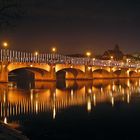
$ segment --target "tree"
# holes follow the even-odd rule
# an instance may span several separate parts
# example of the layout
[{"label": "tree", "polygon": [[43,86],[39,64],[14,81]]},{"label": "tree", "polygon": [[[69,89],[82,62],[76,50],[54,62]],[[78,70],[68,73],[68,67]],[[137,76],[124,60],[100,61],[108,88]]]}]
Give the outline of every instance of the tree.
[{"label": "tree", "polygon": [[22,10],[20,0],[0,0],[0,29],[2,29],[6,27],[13,26],[15,26],[17,20],[21,19],[21,18],[23,15],[23,10],[22,12],[21,8]]}]

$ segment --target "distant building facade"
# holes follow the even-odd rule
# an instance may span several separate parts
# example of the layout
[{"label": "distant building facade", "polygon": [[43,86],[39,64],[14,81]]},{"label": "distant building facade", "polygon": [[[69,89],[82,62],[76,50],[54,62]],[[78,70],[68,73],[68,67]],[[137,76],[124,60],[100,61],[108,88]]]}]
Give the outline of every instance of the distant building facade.
[{"label": "distant building facade", "polygon": [[112,58],[114,60],[122,60],[124,55],[122,51],[120,51],[118,43],[117,46],[116,44],[113,50],[109,50],[105,51],[103,55],[102,54],[101,59],[103,59],[108,60]]}]

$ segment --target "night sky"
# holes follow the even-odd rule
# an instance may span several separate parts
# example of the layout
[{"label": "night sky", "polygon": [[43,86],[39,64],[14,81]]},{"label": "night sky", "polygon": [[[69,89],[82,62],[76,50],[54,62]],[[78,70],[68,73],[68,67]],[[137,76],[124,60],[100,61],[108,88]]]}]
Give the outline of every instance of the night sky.
[{"label": "night sky", "polygon": [[38,50],[41,52],[45,51],[50,53],[50,48],[55,45],[58,49],[58,52],[64,54],[75,54],[80,53],[82,54],[89,50],[94,54],[102,54],[105,50],[114,48],[115,44],[119,44],[121,50],[125,53],[134,53],[139,52],[140,36],[140,2],[133,0],[23,0],[22,5],[23,9],[25,10],[25,14],[21,20],[19,21],[14,29],[7,29],[0,33],[0,41],[5,40],[9,42],[11,49],[14,49],[32,51]]}]

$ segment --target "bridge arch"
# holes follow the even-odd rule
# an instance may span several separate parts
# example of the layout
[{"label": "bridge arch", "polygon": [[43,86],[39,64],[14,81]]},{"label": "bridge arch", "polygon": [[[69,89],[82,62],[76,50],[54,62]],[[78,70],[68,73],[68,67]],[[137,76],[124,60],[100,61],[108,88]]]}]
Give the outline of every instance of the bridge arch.
[{"label": "bridge arch", "polygon": [[93,72],[100,69],[110,72],[111,70],[111,68],[109,67],[103,67],[96,66],[92,67],[92,70]]},{"label": "bridge arch", "polygon": [[85,74],[84,73],[84,72],[79,69],[71,68],[66,68],[62,69],[56,72],[56,79],[84,79]]},{"label": "bridge arch", "polygon": [[138,74],[135,70],[131,70],[130,72],[129,70],[129,76],[132,77],[137,77],[138,75],[136,74]]},{"label": "bridge arch", "polygon": [[108,70],[102,69],[97,69],[92,72],[93,76],[93,78],[107,78],[112,77],[111,71],[110,73]]},{"label": "bridge arch", "polygon": [[7,68],[9,72],[10,72],[17,69],[24,68],[28,68],[26,67],[30,68],[43,69],[41,70],[50,71],[51,70],[51,66],[47,64],[43,65],[44,64],[35,64],[21,63],[10,63]]},{"label": "bridge arch", "polygon": [[85,72],[85,65],[77,65],[63,64],[56,64],[55,69],[56,74],[57,72],[63,69],[67,69],[72,68],[73,69],[77,69],[83,72]]},{"label": "bridge arch", "polygon": [[113,72],[116,76],[120,76],[121,74],[121,69],[118,69]]},{"label": "bridge arch", "polygon": [[[17,68],[12,70],[8,72],[9,77],[9,81],[11,78],[11,80],[15,78],[16,80],[16,78],[18,79],[19,77],[19,81],[22,77],[22,79],[33,80],[46,80],[50,77],[50,73],[47,71],[43,69],[34,67],[23,67],[21,68]],[[11,77],[14,76],[13,78]]]},{"label": "bridge arch", "polygon": [[120,68],[113,71],[113,73],[118,77],[129,77],[129,72],[131,71],[127,68]]}]

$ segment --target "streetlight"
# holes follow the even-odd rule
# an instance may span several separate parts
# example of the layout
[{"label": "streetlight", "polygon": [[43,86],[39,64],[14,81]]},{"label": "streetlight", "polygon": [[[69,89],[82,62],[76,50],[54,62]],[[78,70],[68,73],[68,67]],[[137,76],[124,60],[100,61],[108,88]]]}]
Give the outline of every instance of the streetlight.
[{"label": "streetlight", "polygon": [[51,48],[51,52],[54,53],[50,56],[53,57],[50,59],[54,62],[51,63],[55,63],[56,58],[57,59],[56,55],[57,49],[55,46]]},{"label": "streetlight", "polygon": [[39,56],[37,55],[39,54],[36,50],[34,54],[35,56]]},{"label": "streetlight", "polygon": [[37,57],[39,54],[39,52],[37,51],[34,52],[35,57],[35,61],[37,61]]},{"label": "streetlight", "polygon": [[2,45],[5,50],[8,46],[8,43],[7,42],[3,42]]},{"label": "streetlight", "polygon": [[51,51],[54,53],[57,51],[56,47],[52,47]]},{"label": "streetlight", "polygon": [[113,56],[110,56],[111,60],[113,60]]},{"label": "streetlight", "polygon": [[[2,41],[3,54],[3,61],[7,61],[7,52],[8,44],[5,40],[3,43]],[[2,55],[2,54],[1,53],[1,55]]]},{"label": "streetlight", "polygon": [[86,56],[89,57],[91,56],[91,52],[87,51],[89,52],[86,52]]},{"label": "streetlight", "polygon": [[[90,59],[91,53],[92,52],[88,51],[87,50],[86,55],[88,58],[87,57],[87,62],[86,62],[88,66],[90,63]],[[90,68],[87,69],[90,71]]]}]

